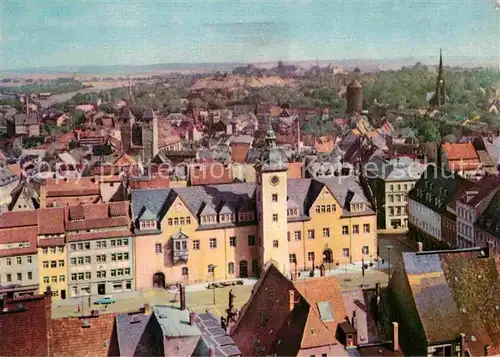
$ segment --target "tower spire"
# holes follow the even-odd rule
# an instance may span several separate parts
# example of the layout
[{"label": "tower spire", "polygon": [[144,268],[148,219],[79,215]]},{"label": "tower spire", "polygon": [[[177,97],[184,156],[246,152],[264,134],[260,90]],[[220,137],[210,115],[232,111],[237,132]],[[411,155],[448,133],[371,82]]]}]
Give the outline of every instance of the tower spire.
[{"label": "tower spire", "polygon": [[435,106],[439,108],[441,105],[445,103],[446,99],[445,87],[444,74],[443,64],[442,49],[440,49],[440,56],[438,72],[436,83],[436,90],[434,95],[432,99],[431,100],[431,105]]}]

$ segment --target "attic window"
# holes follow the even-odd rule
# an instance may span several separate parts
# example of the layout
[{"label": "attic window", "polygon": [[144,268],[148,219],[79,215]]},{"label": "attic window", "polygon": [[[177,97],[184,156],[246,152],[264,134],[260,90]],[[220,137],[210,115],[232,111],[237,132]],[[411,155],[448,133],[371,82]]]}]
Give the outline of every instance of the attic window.
[{"label": "attic window", "polygon": [[234,222],[234,214],[220,214],[219,217],[220,223]]},{"label": "attic window", "polygon": [[147,220],[145,221],[140,221],[140,229],[142,230],[153,229],[157,228],[156,225],[156,221],[154,220]]},{"label": "attic window", "polygon": [[315,328],[311,328],[310,332],[311,330],[311,335],[316,335],[316,329]]},{"label": "attic window", "polygon": [[211,215],[209,216],[202,216],[201,219],[201,223],[204,224],[212,224],[217,223],[216,217],[215,215]]},{"label": "attic window", "polygon": [[327,301],[317,302],[318,309],[320,313],[320,317],[322,321],[326,322],[329,321],[333,321],[333,313],[331,309],[330,303]]},{"label": "attic window", "polygon": [[240,212],[238,216],[238,220],[241,222],[249,221],[253,221],[254,219],[254,212]]}]

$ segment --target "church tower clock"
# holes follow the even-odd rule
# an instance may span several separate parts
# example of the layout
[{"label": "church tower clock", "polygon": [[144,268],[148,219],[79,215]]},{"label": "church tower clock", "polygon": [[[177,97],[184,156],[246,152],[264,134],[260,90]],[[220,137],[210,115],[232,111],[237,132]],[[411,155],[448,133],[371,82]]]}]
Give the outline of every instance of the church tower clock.
[{"label": "church tower clock", "polygon": [[285,274],[289,274],[289,260],[287,234],[287,171],[288,167],[286,158],[284,152],[276,147],[276,137],[274,131],[270,128],[266,135],[266,148],[262,154],[258,163],[255,167],[257,175],[257,208],[259,224],[260,266],[265,269],[272,263],[281,271]]}]

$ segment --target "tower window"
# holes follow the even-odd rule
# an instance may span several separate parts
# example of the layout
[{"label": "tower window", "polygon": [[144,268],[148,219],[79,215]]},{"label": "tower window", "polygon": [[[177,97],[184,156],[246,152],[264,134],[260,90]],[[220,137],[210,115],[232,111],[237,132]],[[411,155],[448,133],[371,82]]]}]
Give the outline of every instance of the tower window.
[{"label": "tower window", "polygon": [[272,202],[278,202],[278,194],[272,194]]},{"label": "tower window", "polygon": [[236,237],[234,236],[230,237],[229,238],[229,242],[231,247],[236,247]]},{"label": "tower window", "polygon": [[278,248],[279,246],[279,241],[277,240],[273,240],[273,248]]},{"label": "tower window", "polygon": [[295,240],[301,240],[301,231],[296,231],[295,230],[294,235]]},{"label": "tower window", "polygon": [[254,246],[255,244],[255,236],[253,235],[249,235],[248,238],[248,246]]},{"label": "tower window", "polygon": [[273,222],[278,222],[278,214],[274,213],[276,214],[273,214],[272,218],[273,220]]}]

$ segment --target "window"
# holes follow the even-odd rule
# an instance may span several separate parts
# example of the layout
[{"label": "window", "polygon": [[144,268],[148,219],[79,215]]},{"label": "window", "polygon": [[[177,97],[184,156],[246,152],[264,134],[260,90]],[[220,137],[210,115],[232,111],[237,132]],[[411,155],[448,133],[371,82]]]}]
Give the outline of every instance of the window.
[{"label": "window", "polygon": [[389,201],[391,203],[395,202],[394,201],[393,195],[388,195]]},{"label": "window", "polygon": [[65,275],[60,275],[59,278],[59,282],[65,282]]},{"label": "window", "polygon": [[294,234],[294,239],[297,240],[301,240],[301,231],[295,231]]},{"label": "window", "polygon": [[[129,253],[123,253],[123,258],[124,260],[128,260],[129,258]],[[185,245],[184,247],[183,245],[183,249],[186,249]],[[184,246],[186,242],[183,242],[183,244]]]},{"label": "window", "polygon": [[59,248],[58,246],[58,251],[59,253],[63,253],[64,251],[64,247],[60,246]]},{"label": "window", "polygon": [[320,207],[318,204],[316,207],[316,213],[320,213]]},{"label": "window", "polygon": [[211,264],[209,265],[208,266],[208,273],[214,273],[214,270],[215,266]]},{"label": "window", "polygon": [[343,256],[345,257],[349,257],[349,248],[344,248],[343,251]]},{"label": "window", "polygon": [[[48,268],[49,266],[49,262],[47,261],[43,261],[43,268]],[[76,263],[76,260],[77,259],[73,258],[72,259],[72,261],[73,263],[73,259],[74,259],[75,259],[75,260]],[[6,265],[10,265],[9,263]],[[9,257],[8,259],[10,259]]]},{"label": "window", "polygon": [[115,240],[111,240],[110,242],[110,246],[113,247],[117,246],[116,245],[116,241]]},{"label": "window", "polygon": [[362,250],[362,254],[367,255],[369,254],[369,247],[367,246],[363,246]]},{"label": "window", "polygon": [[323,237],[328,238],[330,237],[330,233],[329,228],[323,228]]},{"label": "window", "polygon": [[276,194],[272,194],[272,202],[277,202],[278,200],[278,195]]},{"label": "window", "polygon": [[248,246],[254,246],[255,244],[255,236],[253,235],[249,235],[248,238]]},{"label": "window", "polygon": [[363,224],[363,229],[364,233],[370,233],[370,224]]},{"label": "window", "polygon": [[189,274],[188,267],[183,267],[182,270],[182,275],[183,277],[187,277]]},{"label": "window", "polygon": [[272,215],[272,218],[273,222],[278,222],[278,213],[277,215],[276,213]]},{"label": "window", "polygon": [[83,250],[83,243],[78,243],[77,246],[78,246],[78,250]]},{"label": "window", "polygon": [[56,248],[54,247],[50,247],[50,252],[51,254],[55,254],[56,252]]},{"label": "window", "polygon": [[27,259],[27,263],[32,263],[32,256],[27,256],[26,259]]},{"label": "window", "polygon": [[128,246],[128,239],[123,239],[123,244],[124,246]]},{"label": "window", "polygon": [[229,262],[228,265],[228,273],[229,275],[233,275],[235,271],[235,266],[233,262]]},{"label": "window", "polygon": [[101,244],[102,248],[106,248],[106,241],[102,241]]},{"label": "window", "polygon": [[71,280],[74,281],[78,280],[77,279],[77,274],[73,273],[71,276]]},{"label": "window", "polygon": [[117,257],[115,253],[114,253],[112,254],[111,255],[111,261],[116,261],[117,259]]},{"label": "window", "polygon": [[20,265],[21,263],[22,265],[22,258],[20,257],[16,257],[16,263]]},{"label": "window", "polygon": [[60,267],[64,267],[64,260],[59,260],[58,263],[59,268]]},{"label": "window", "polygon": [[279,241],[277,240],[273,240],[273,248],[278,248],[279,246]]},{"label": "window", "polygon": [[[45,283],[49,283],[49,278],[50,277],[46,276],[44,277],[43,278],[43,282]],[[75,273],[74,275],[76,275]]]},{"label": "window", "polygon": [[131,290],[131,282],[129,281],[128,280],[125,284],[125,289],[127,290]]},{"label": "window", "polygon": [[160,254],[162,251],[162,247],[161,243],[156,243],[155,246],[155,252],[156,254]]},{"label": "window", "polygon": [[116,243],[118,247],[119,246],[122,246],[122,240],[120,239],[118,239]]},{"label": "window", "polygon": [[391,184],[389,190],[390,191],[394,191],[394,185]]},{"label": "window", "polygon": [[290,241],[291,240],[290,236],[290,232],[287,232],[287,241]]},{"label": "window", "polygon": [[199,250],[200,248],[200,241],[198,240],[193,240],[193,250]]},{"label": "window", "polygon": [[85,274],[85,278],[86,280],[90,280],[91,278],[91,272],[86,272]]},{"label": "window", "polygon": [[173,225],[173,220],[170,218],[168,218],[168,225],[171,226]]},{"label": "window", "polygon": [[57,266],[57,261],[53,260],[55,261],[51,261],[50,264],[51,268],[56,268]]},{"label": "window", "polygon": [[217,247],[217,242],[216,238],[210,238],[210,248],[212,249],[216,249]]},{"label": "window", "polygon": [[297,260],[296,259],[296,254],[289,254],[289,262],[295,264],[296,264]]},{"label": "window", "polygon": [[91,257],[89,256],[87,256],[83,259],[85,259],[85,264],[90,264],[91,262]]},{"label": "window", "polygon": [[11,282],[12,281],[12,277],[11,274],[6,274],[6,276],[7,282]]},{"label": "window", "polygon": [[[11,259],[12,258],[6,258],[6,265],[9,266],[12,264]],[[47,266],[48,268],[48,265]]]},{"label": "window", "polygon": [[236,238],[237,237],[233,236],[229,238],[229,242],[231,247],[236,247]]},{"label": "window", "polygon": [[321,213],[325,213],[326,212],[326,208],[325,205],[321,205]]},{"label": "window", "polygon": [[57,283],[57,276],[52,276],[51,279],[52,284],[53,283]]},{"label": "window", "polygon": [[90,242],[86,242],[85,245],[85,249],[88,250],[90,249]]},{"label": "window", "polygon": [[311,230],[308,230],[308,239],[315,239],[315,231],[313,229],[309,229]]},{"label": "window", "polygon": [[22,281],[22,273],[17,273],[17,279],[18,281]]},{"label": "window", "polygon": [[123,254],[121,253],[117,253],[117,260],[119,261],[123,260]]},{"label": "window", "polygon": [[[42,250],[43,254],[47,254],[48,252],[48,248],[43,248]],[[71,246],[74,251],[75,249],[74,250],[75,245],[73,243]]]},{"label": "window", "polygon": [[180,250],[181,248],[181,242],[179,241],[175,241],[175,250]]},{"label": "window", "polygon": [[185,225],[185,219],[186,218],[182,217],[180,219],[180,224],[181,226]]},{"label": "window", "polygon": [[124,272],[124,269],[117,269],[117,276],[123,276]]},{"label": "window", "polygon": [[314,261],[315,256],[314,252],[308,252],[308,261]]},{"label": "window", "polygon": [[180,225],[179,224],[179,218],[174,218],[174,226]]},{"label": "window", "polygon": [[355,224],[354,226],[353,224],[353,234],[359,234],[359,225]]},{"label": "window", "polygon": [[343,225],[345,226],[342,226],[342,234],[344,235],[348,235],[349,233],[349,227],[347,225]]},{"label": "window", "polygon": [[32,280],[33,276],[32,278],[32,272],[28,272],[27,274],[27,278],[28,280]]}]

